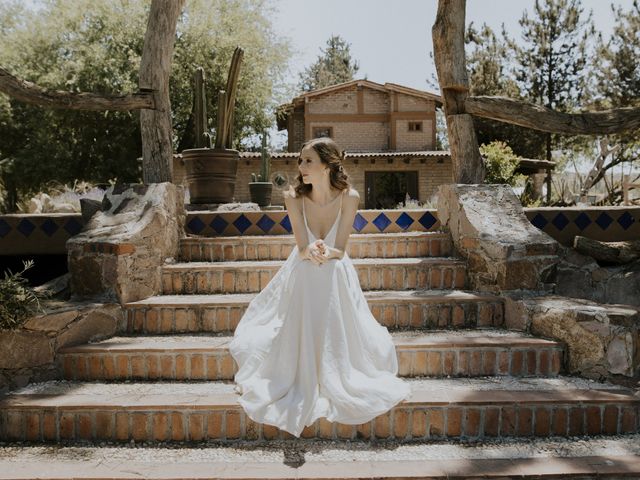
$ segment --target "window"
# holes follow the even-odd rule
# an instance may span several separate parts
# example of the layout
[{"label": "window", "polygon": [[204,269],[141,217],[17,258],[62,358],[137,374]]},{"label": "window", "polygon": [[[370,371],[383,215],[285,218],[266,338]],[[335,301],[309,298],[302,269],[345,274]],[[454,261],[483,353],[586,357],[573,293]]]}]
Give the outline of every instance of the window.
[{"label": "window", "polygon": [[409,122],[408,125],[408,130],[411,131],[419,132],[422,131],[422,122]]},{"label": "window", "polygon": [[313,127],[313,138],[325,137],[329,137],[332,138],[333,136],[333,128],[331,127]]}]

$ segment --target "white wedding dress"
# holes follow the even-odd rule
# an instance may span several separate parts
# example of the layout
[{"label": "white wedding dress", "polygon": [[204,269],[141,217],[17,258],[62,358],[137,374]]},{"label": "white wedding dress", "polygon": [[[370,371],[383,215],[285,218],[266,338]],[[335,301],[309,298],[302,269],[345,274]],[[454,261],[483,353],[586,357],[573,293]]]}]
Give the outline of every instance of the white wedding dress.
[{"label": "white wedding dress", "polygon": [[[369,421],[410,396],[410,385],[397,376],[398,368],[395,347],[387,328],[379,324],[371,312],[362,291],[354,265],[346,252],[342,259],[331,259],[320,265],[301,259],[295,246],[284,264],[260,293],[253,298],[237,327],[229,349],[238,366],[235,380],[241,393],[239,402],[249,417],[256,422],[275,426],[299,437],[303,429],[320,417],[345,424],[360,424]],[[327,245],[334,246],[337,227],[342,211],[342,203],[336,220],[324,240]],[[303,199],[304,224],[311,243],[316,239],[307,225]]]}]

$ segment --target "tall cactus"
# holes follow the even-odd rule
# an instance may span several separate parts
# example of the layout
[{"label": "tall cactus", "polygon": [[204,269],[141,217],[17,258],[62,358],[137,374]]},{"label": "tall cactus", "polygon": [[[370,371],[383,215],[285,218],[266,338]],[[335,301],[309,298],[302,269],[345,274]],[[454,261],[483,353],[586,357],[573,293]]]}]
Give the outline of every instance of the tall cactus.
[{"label": "tall cactus", "polygon": [[194,73],[194,85],[195,89],[194,102],[195,136],[195,148],[211,148],[211,138],[208,132],[206,103],[205,80],[205,75],[203,67],[198,67]]},{"label": "tall cactus", "polygon": [[266,131],[263,131],[262,135],[261,150],[261,167],[260,174],[257,175],[254,173],[251,174],[253,182],[259,181],[263,182],[267,182],[270,175],[270,157],[268,153],[267,146],[267,141],[268,135]]},{"label": "tall cactus", "polygon": [[[233,54],[227,81],[227,89],[218,92],[218,111],[217,132],[215,140],[215,149],[231,148],[233,139],[233,128],[235,101],[240,68],[244,52],[242,48],[236,47]],[[211,135],[208,131],[206,103],[206,86],[204,68],[198,67],[194,73],[194,86],[195,148],[212,148]]]},{"label": "tall cactus", "polygon": [[226,91],[219,91],[218,116],[218,129],[215,144],[216,148],[231,148],[233,139],[233,131],[234,111],[240,67],[243,58],[244,50],[237,46],[234,51],[228,75]]}]

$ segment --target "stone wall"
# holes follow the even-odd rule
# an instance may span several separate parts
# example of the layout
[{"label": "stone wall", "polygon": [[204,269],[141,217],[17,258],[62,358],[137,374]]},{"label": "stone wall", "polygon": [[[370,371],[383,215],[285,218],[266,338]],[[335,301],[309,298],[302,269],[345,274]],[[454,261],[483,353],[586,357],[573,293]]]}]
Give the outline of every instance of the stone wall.
[{"label": "stone wall", "polygon": [[508,298],[505,305],[505,321],[508,329],[527,331],[535,335],[559,340],[566,344],[564,365],[568,373],[598,380],[608,379],[612,380],[621,377],[639,378],[640,374],[640,339],[639,335],[640,315],[637,309],[621,305],[604,305],[589,301],[558,296],[532,297],[521,296],[517,298]]},{"label": "stone wall", "polygon": [[457,250],[468,262],[469,287],[482,291],[500,292],[523,289],[549,292],[554,286],[559,247],[557,242],[533,226],[526,218],[519,200],[509,185],[460,185],[450,184],[439,187],[438,214],[441,224],[450,231]]},{"label": "stone wall", "polygon": [[69,270],[71,274],[71,289],[74,294],[85,296],[100,296],[125,303],[149,297],[161,292],[161,281],[160,268],[167,258],[176,258],[179,250],[179,241],[184,232],[185,214],[182,188],[169,183],[146,185],[117,185],[106,192],[103,202],[103,210],[96,213],[87,223],[81,233],[67,241]]},{"label": "stone wall", "polygon": [[123,308],[118,304],[85,303],[65,304],[58,308],[50,308],[44,313],[31,317],[20,329],[0,331],[0,392],[13,388],[21,387],[31,382],[60,378],[60,373],[56,360],[56,355],[59,349],[68,346],[77,345],[110,337],[116,334],[119,324],[124,321]]}]

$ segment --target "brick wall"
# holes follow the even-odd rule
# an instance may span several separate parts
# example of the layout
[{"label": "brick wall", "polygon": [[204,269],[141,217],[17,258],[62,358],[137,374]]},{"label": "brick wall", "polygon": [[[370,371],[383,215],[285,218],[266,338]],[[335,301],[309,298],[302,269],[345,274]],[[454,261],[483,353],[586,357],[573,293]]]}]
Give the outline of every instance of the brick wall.
[{"label": "brick wall", "polygon": [[[359,158],[356,165],[353,158],[347,158],[344,163],[344,168],[350,179],[351,183],[360,194],[361,200],[359,208],[364,209],[365,205],[365,171],[418,171],[418,194],[420,202],[425,202],[431,199],[439,185],[453,182],[452,165],[449,157],[422,157],[409,157],[409,163],[405,163],[402,158],[394,158],[391,164],[385,157],[374,159],[373,163],[371,158]],[[238,167],[237,180],[234,193],[235,201],[246,202],[251,201],[247,183],[251,180],[250,173],[260,171],[260,158],[254,158],[248,159],[240,158]],[[294,186],[297,182],[296,178],[298,174],[297,161],[293,158],[287,159],[272,159],[271,176],[277,172],[286,173]],[[272,196],[272,205],[284,205],[284,200],[281,190],[274,185]]]},{"label": "brick wall", "polygon": [[350,89],[345,89],[332,93],[310,98],[308,105],[308,113],[313,114],[357,114],[357,90],[355,86]]},{"label": "brick wall", "polygon": [[314,127],[323,126],[331,126],[333,129],[333,138],[341,148],[353,152],[363,152],[388,150],[389,146],[389,124],[386,122],[313,122],[310,124],[312,132]]},{"label": "brick wall", "polygon": [[368,88],[363,88],[363,98],[364,114],[387,114],[390,110],[390,99],[388,93],[375,90]]},{"label": "brick wall", "polygon": [[[396,151],[414,151],[431,150],[435,149],[435,145],[433,145],[433,135],[434,121],[425,119],[423,120],[396,120]],[[422,122],[422,131],[409,131],[408,125],[410,121]]]},{"label": "brick wall", "polygon": [[433,101],[425,99],[404,94],[398,93],[397,96],[398,111],[402,112],[409,111],[426,111],[431,112],[435,111],[435,105]]}]

